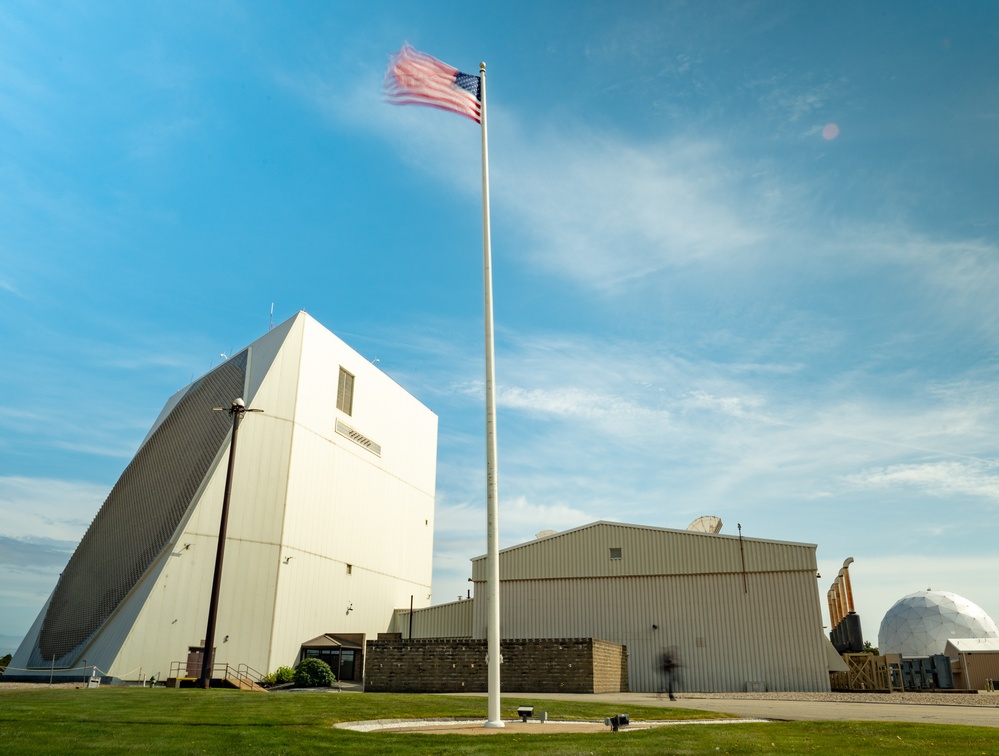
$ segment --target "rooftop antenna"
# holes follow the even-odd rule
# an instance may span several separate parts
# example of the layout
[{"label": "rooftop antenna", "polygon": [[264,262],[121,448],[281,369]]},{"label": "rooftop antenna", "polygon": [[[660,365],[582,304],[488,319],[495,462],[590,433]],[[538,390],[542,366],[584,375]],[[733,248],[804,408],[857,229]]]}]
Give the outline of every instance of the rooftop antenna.
[{"label": "rooftop antenna", "polygon": [[690,531],[717,534],[721,529],[723,523],[721,519],[715,516],[703,516],[696,519],[688,525],[687,530]]},{"label": "rooftop antenna", "polygon": [[270,314],[269,329],[273,329],[274,325],[273,322],[274,304],[272,301],[270,309]]},{"label": "rooftop antenna", "polygon": [[748,594],[748,580],[746,570],[745,558],[741,523],[737,523],[741,559],[742,563],[742,567],[744,587],[744,592]]}]

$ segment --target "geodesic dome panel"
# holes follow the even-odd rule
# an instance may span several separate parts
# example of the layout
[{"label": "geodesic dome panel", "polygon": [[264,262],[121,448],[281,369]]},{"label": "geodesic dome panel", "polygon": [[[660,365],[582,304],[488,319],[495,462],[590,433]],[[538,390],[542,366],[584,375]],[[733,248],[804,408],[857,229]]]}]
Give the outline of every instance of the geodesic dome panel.
[{"label": "geodesic dome panel", "polygon": [[882,621],[878,637],[879,653],[896,653],[908,657],[924,657],[943,653],[948,640],[954,638],[999,638],[999,629],[994,621],[978,605],[956,594],[944,591],[927,590],[910,594],[897,601],[889,610]]}]

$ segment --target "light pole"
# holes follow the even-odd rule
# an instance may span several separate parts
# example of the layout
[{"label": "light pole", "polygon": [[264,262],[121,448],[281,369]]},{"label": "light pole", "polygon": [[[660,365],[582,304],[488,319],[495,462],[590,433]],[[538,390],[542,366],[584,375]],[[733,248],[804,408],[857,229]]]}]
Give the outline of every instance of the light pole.
[{"label": "light pole", "polygon": [[213,408],[214,411],[228,411],[232,419],[232,431],[222,509],[216,557],[202,665],[199,688],[210,689],[214,659],[214,639],[216,627],[218,601],[226,537],[228,514],[234,466],[238,426],[245,412],[263,412],[263,410],[246,408],[242,398],[236,398],[227,410],[223,408]]}]

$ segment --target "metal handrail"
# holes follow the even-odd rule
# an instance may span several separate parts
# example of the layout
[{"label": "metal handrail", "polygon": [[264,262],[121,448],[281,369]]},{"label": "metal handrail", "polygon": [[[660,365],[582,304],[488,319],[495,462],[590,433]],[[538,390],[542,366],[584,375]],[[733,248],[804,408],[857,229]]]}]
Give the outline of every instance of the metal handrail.
[{"label": "metal handrail", "polygon": [[[211,674],[211,679],[223,679],[235,683],[240,689],[252,688],[263,679],[263,675],[256,670],[243,663],[233,666],[228,663],[216,663],[212,665]],[[178,679],[198,679],[200,675],[188,675],[188,663],[183,661],[173,661],[170,668],[170,677]]]},{"label": "metal handrail", "polygon": [[262,681],[265,676],[264,674],[244,663],[240,663],[237,667],[237,675],[251,679],[253,682],[258,683]]}]

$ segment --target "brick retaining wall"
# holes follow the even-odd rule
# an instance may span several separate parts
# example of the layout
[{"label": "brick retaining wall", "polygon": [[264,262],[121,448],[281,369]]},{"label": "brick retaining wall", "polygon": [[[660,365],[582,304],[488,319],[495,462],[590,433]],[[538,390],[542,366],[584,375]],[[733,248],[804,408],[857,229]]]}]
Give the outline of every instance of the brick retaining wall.
[{"label": "brick retaining wall", "polygon": [[[501,674],[502,688],[504,692],[557,692],[590,693],[628,692],[627,649],[617,644],[590,638],[570,639],[510,639],[501,642],[503,661]],[[375,692],[485,692],[487,688],[486,640],[420,639],[412,640],[380,639],[366,641],[365,690]]]}]

